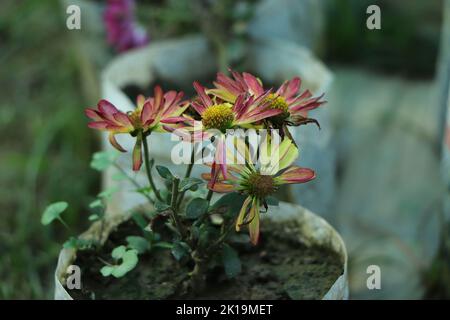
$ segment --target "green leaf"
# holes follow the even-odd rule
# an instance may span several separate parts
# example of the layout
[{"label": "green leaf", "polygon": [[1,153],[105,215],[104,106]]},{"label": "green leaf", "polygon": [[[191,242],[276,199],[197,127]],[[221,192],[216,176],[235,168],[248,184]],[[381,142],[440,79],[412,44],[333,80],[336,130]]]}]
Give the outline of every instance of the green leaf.
[{"label": "green leaf", "polygon": [[138,236],[127,236],[126,239],[129,248],[134,249],[140,254],[144,253],[150,249],[150,244],[148,240],[142,237]]},{"label": "green leaf", "polygon": [[94,170],[102,171],[106,169],[114,163],[114,162],[117,158],[119,154],[117,151],[113,150],[109,151],[99,152],[94,153],[90,164],[91,168],[96,169]]},{"label": "green leaf", "polygon": [[113,250],[111,254],[113,258],[117,260],[121,258],[122,258],[126,251],[126,246],[125,248],[124,244],[113,249]]},{"label": "green leaf", "polygon": [[103,203],[101,199],[97,199],[93,201],[89,204],[89,206],[91,209],[100,207],[104,207]]},{"label": "green leaf", "polygon": [[240,273],[242,268],[241,266],[241,262],[237,253],[233,248],[226,244],[224,244],[223,247],[222,255],[222,259],[225,271],[226,274],[228,278],[232,278],[239,274]]},{"label": "green leaf", "polygon": [[119,260],[120,258],[121,263],[116,265],[108,265],[103,267],[100,271],[102,275],[106,277],[111,275],[117,278],[123,277],[127,273],[133,269],[134,269],[138,262],[138,253],[135,249],[131,249],[127,250],[125,246],[119,246],[114,249],[111,254],[114,259]]},{"label": "green leaf", "polygon": [[133,222],[134,221],[141,229],[145,229],[147,227],[148,223],[146,219],[144,218],[142,214],[136,213],[132,215]]},{"label": "green leaf", "polygon": [[92,240],[76,238],[77,237],[72,237],[63,244],[63,246],[64,248],[81,250],[84,250],[92,247],[94,243]]},{"label": "green leaf", "polygon": [[167,180],[171,180],[175,177],[173,175],[167,167],[158,165],[157,164],[156,169],[161,177]]},{"label": "green leaf", "polygon": [[66,210],[68,206],[68,202],[55,202],[57,203],[50,204],[45,210],[41,218],[41,222],[43,225],[47,225],[54,221],[55,219],[59,219],[61,214]]},{"label": "green leaf", "polygon": [[176,242],[173,246],[171,252],[177,261],[180,261],[181,259],[189,254],[189,250],[190,250],[189,246],[185,243],[180,241],[181,242]]},{"label": "green leaf", "polygon": [[114,270],[115,266],[103,266],[100,271],[103,276],[106,277],[111,275]]},{"label": "green leaf", "polygon": [[217,201],[216,201],[212,207],[213,210],[222,207],[226,207],[227,209],[226,215],[229,216],[236,216],[239,212],[242,207],[244,201],[246,197],[245,195],[242,195],[238,193],[234,192],[235,193],[230,193],[225,195]]},{"label": "green leaf", "polygon": [[154,246],[152,247],[167,249],[172,249],[174,245],[173,244],[168,242],[165,242],[161,241],[163,242],[158,242],[152,245]]},{"label": "green leaf", "polygon": [[179,191],[182,192],[186,191],[195,187],[197,187],[204,182],[202,179],[194,178],[184,178],[180,183],[179,187]]},{"label": "green leaf", "polygon": [[200,198],[193,198],[188,204],[186,210],[186,217],[189,219],[196,219],[200,217],[206,213],[208,209],[209,204],[207,200]]},{"label": "green leaf", "polygon": [[124,275],[133,269],[134,269],[138,262],[139,261],[137,251],[135,250],[128,250],[123,254],[122,258],[122,262],[120,265],[116,266],[112,272],[112,275],[117,278],[123,277]]},{"label": "green leaf", "polygon": [[171,208],[171,206],[165,203],[158,201],[155,204],[155,208],[158,212],[162,212],[167,210]]},{"label": "green leaf", "polygon": [[89,216],[88,219],[90,221],[96,221],[100,219],[100,218],[97,214],[93,214]]}]

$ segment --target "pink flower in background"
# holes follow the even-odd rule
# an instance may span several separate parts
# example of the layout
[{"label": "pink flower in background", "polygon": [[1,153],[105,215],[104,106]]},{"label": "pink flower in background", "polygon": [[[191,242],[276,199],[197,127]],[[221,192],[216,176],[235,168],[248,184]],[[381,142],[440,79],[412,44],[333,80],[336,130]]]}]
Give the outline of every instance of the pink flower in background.
[{"label": "pink flower in background", "polygon": [[135,0],[108,0],[106,6],[103,17],[106,30],[108,43],[114,47],[117,52],[123,52],[133,48],[144,46],[149,42],[149,38],[145,31],[135,21]]}]

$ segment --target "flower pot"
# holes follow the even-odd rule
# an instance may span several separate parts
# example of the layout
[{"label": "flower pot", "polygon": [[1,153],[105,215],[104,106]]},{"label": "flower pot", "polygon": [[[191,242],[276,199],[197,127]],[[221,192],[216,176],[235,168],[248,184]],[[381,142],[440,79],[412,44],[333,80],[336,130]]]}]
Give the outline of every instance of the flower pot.
[{"label": "flower pot", "polygon": [[[123,111],[133,111],[135,103],[125,93],[123,88],[128,85],[135,85],[141,88],[149,88],[153,82],[167,81],[181,88],[190,86],[194,80],[204,79],[215,74],[216,68],[213,56],[205,38],[201,36],[192,36],[181,39],[153,42],[150,46],[121,55],[113,60],[102,73],[102,96]],[[330,83],[332,76],[323,64],[314,57],[310,51],[293,43],[281,41],[256,41],[250,42],[244,69],[254,73],[266,83],[280,85],[284,80],[297,76],[302,77],[302,88],[311,90],[315,95],[324,92]],[[326,215],[332,212],[331,203],[334,186],[334,150],[331,146],[331,129],[328,124],[329,116],[325,106],[311,112],[310,116],[319,120],[323,127],[320,131],[314,126],[291,127],[291,133],[299,145],[302,153],[298,165],[314,168],[319,178],[304,186],[292,189],[292,199],[319,214]],[[174,172],[183,175],[184,166],[172,164],[170,150],[180,141],[171,141],[170,134],[156,134],[150,135],[150,152],[155,162],[166,166]],[[112,214],[119,214],[130,209],[142,200],[139,196],[129,199],[130,194],[124,194],[131,187],[124,184],[121,193],[111,211]],[[132,138],[125,135],[117,135],[120,144],[131,151],[134,143]],[[123,162],[123,167],[131,172],[130,155],[125,153],[119,160]],[[107,173],[104,178],[105,187],[109,187],[114,183],[111,178],[111,174]],[[104,139],[104,148],[110,148],[105,134]],[[194,168],[194,174],[201,173],[200,168]]]},{"label": "flower pot", "polygon": [[[334,281],[322,298],[323,299],[333,299],[340,300],[348,298],[347,261],[347,254],[344,242],[336,231],[324,220],[303,207],[296,205],[281,202],[279,207],[271,207],[267,215],[264,214],[263,223],[268,223],[273,218],[272,222],[285,222],[296,226],[294,232],[299,234],[297,240],[308,247],[316,245],[328,249],[337,255],[342,268],[342,273]],[[76,257],[76,251],[69,249],[63,249],[60,253],[57,267],[55,273],[55,299],[71,300],[73,299],[64,286],[65,281],[67,274],[67,268],[72,264]],[[121,216],[108,217],[105,224],[104,232],[105,238],[122,222],[130,216],[126,214]],[[97,236],[100,226],[98,222],[82,235],[86,238]],[[81,285],[83,285],[83,275],[81,275]]]}]

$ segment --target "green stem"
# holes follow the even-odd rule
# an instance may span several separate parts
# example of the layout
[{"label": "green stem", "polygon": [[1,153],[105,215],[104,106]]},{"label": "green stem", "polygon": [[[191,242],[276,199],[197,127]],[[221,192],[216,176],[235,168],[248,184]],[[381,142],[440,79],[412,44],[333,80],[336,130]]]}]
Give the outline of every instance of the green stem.
[{"label": "green stem", "polygon": [[64,220],[60,217],[57,218],[67,230],[71,231],[70,227],[68,226]]},{"label": "green stem", "polygon": [[156,197],[159,201],[163,201],[163,200],[153,180],[152,173],[151,175],[151,170],[149,156],[149,150],[148,145],[147,138],[144,134],[143,138],[144,152],[144,158],[146,171],[149,182],[152,189]]},{"label": "green stem", "polygon": [[177,210],[177,200],[179,191],[178,190],[180,179],[175,177],[172,184],[172,188],[171,207],[171,215],[175,225],[183,240],[187,239],[186,238],[186,231],[183,226],[178,215]]},{"label": "green stem", "polygon": [[[191,155],[191,160],[187,167],[185,178],[189,178],[191,174],[193,167],[194,163],[195,149],[195,145],[193,145],[193,149]],[[184,198],[186,190],[185,192],[184,190],[181,194],[177,203],[177,209],[180,206]]]}]

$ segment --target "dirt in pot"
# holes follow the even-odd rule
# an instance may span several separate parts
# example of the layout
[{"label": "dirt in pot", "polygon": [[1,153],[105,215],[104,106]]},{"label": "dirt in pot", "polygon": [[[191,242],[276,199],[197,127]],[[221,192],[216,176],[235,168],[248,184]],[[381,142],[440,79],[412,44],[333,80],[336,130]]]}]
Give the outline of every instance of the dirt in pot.
[{"label": "dirt in pot", "polygon": [[254,247],[247,244],[242,244],[234,247],[239,251],[242,264],[242,272],[233,279],[228,279],[221,267],[214,268],[208,275],[206,289],[201,294],[183,293],[182,284],[191,270],[188,266],[181,267],[172,256],[170,250],[157,249],[140,256],[138,266],[122,278],[103,277],[99,271],[105,264],[100,260],[109,261],[112,249],[125,243],[126,236],[141,234],[139,228],[131,220],[122,224],[113,232],[104,246],[97,251],[92,250],[79,252],[74,264],[80,266],[82,273],[82,290],[69,290],[70,295],[75,299],[270,299],[274,300],[285,299],[321,299],[343,272],[343,265],[338,255],[329,249],[321,247],[308,247],[299,240],[298,228],[289,223],[280,223],[272,222],[263,224],[260,243]]}]

